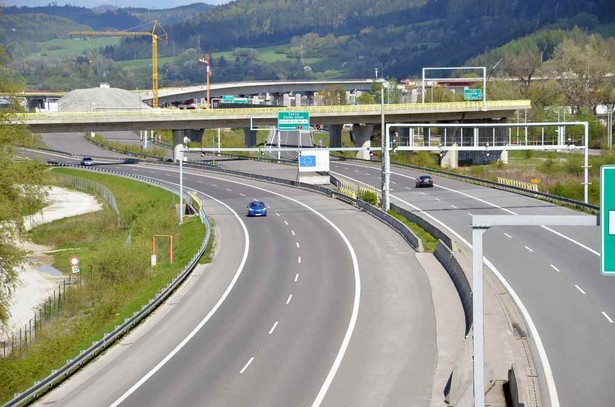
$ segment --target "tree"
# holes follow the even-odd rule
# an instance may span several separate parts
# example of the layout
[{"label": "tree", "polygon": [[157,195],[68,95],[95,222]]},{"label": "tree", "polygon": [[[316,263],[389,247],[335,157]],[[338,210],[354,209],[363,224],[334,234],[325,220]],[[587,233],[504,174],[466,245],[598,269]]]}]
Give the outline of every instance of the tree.
[{"label": "tree", "polygon": [[615,39],[606,40],[600,36],[592,35],[580,43],[569,39],[564,40],[556,49],[552,59],[549,64],[550,74],[557,78],[556,84],[561,92],[565,95],[567,104],[572,108],[574,112],[578,112],[584,108],[589,109],[595,112],[597,105],[601,103],[601,98],[606,89],[613,86],[609,74],[613,74],[613,66],[615,66]]},{"label": "tree", "polygon": [[15,84],[12,71],[8,67],[8,59],[0,47],[0,93],[9,95],[9,99],[12,103],[12,108],[0,110],[0,329],[4,329],[9,316],[8,311],[9,299],[19,279],[15,269],[21,262],[25,254],[17,245],[17,240],[23,229],[23,216],[32,214],[41,209],[44,203],[45,191],[43,186],[45,177],[44,166],[31,161],[16,160],[14,148],[18,145],[30,143],[33,138],[25,126],[12,124],[16,121],[15,113],[20,107],[13,95],[19,90],[19,86]]},{"label": "tree", "polygon": [[527,94],[527,90],[530,86],[532,78],[534,74],[541,64],[541,51],[535,46],[519,54],[507,56],[503,58],[506,73],[518,79],[519,80],[521,93],[525,96]]}]

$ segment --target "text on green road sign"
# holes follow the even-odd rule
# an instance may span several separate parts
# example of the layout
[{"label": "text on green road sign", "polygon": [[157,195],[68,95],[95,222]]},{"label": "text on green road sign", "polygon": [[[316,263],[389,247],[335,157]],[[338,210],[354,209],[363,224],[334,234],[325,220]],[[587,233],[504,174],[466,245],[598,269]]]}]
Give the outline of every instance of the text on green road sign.
[{"label": "text on green road sign", "polygon": [[480,89],[465,89],[464,92],[464,100],[481,100],[482,98],[482,90]]},{"label": "text on green road sign", "polygon": [[281,131],[305,130],[309,130],[309,125],[310,117],[309,112],[301,111],[282,111],[278,113],[278,130]]}]

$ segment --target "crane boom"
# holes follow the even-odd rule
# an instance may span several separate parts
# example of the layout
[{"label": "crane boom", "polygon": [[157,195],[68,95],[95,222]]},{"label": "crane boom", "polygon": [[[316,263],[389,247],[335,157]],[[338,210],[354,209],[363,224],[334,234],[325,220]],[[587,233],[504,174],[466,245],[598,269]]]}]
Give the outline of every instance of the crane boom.
[{"label": "crane boom", "polygon": [[[150,36],[152,41],[152,91],[153,95],[152,100],[152,106],[157,109],[158,105],[158,50],[157,43],[159,38],[166,42],[167,41],[168,35],[156,21],[154,21],[152,32],[146,31],[78,31],[70,32],[69,35],[76,37],[131,37]],[[164,34],[160,35],[155,32],[157,27],[160,27]]]}]

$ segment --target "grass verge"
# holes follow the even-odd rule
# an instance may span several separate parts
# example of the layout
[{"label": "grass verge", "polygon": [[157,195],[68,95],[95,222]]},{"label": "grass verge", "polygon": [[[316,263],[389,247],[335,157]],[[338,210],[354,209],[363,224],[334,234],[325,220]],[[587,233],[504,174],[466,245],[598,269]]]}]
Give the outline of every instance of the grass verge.
[{"label": "grass verge", "polygon": [[[56,169],[51,173],[60,172],[91,179],[104,185],[112,191],[118,204],[124,228],[118,228],[114,213],[107,207],[98,212],[60,220],[35,228],[28,236],[33,242],[64,250],[54,253],[54,266],[65,272],[69,271],[68,258],[76,254],[80,259],[81,285],[67,291],[61,310],[52,322],[44,326],[23,357],[0,358],[0,402],[5,402],[61,366],[122,322],[145,304],[183,269],[198,249],[204,237],[205,229],[197,217],[187,218],[181,226],[177,224],[175,205],[178,200],[173,194],[155,187],[119,177],[67,169]],[[169,248],[167,239],[157,240],[158,266],[152,268],[149,264],[153,234],[174,235],[174,264],[165,263],[165,256]],[[211,246],[209,254],[202,262],[211,258]]]},{"label": "grass verge", "polygon": [[411,222],[406,218],[400,214],[392,210],[388,210],[388,214],[394,217],[408,227],[422,242],[424,248],[426,252],[432,253],[435,251],[438,241],[436,238],[421,227],[415,223]]}]

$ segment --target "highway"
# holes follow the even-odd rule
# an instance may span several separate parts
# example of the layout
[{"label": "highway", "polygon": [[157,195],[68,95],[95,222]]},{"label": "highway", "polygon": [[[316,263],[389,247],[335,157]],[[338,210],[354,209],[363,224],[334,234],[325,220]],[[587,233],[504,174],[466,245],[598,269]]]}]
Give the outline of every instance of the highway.
[{"label": "highway", "polygon": [[[599,227],[565,227],[557,228],[535,227],[497,227],[485,233],[485,256],[510,284],[527,309],[537,328],[551,367],[561,406],[601,406],[614,405],[615,387],[608,385],[612,366],[615,365],[615,355],[610,348],[615,339],[615,327],[613,323],[615,316],[615,280],[600,275],[599,252]],[[477,186],[433,175],[435,188],[419,189],[414,188],[414,179],[419,172],[394,167],[391,177],[391,202],[412,211],[445,227],[462,242],[471,243],[471,216],[480,214],[571,215],[578,212],[512,193]],[[346,162],[332,163],[332,172],[336,172],[380,187],[380,167]]]},{"label": "highway", "polygon": [[[426,405],[430,401],[437,358],[435,312],[429,281],[414,253],[399,235],[370,216],[336,200],[298,189],[186,170],[185,186],[199,192],[216,227],[216,254],[212,264],[197,272],[154,316],[76,376],[40,400],[39,405],[54,403],[65,406],[102,405],[143,406],[191,405],[214,406],[310,406]],[[153,165],[119,165],[99,160],[101,167],[153,177],[176,184],[178,179],[177,167]],[[245,207],[251,198],[263,199],[270,206],[268,218],[245,218]],[[56,146],[62,149],[69,148],[70,137],[64,137]],[[95,156],[101,152],[92,147],[88,154]],[[54,158],[74,162],[72,158]]]}]

